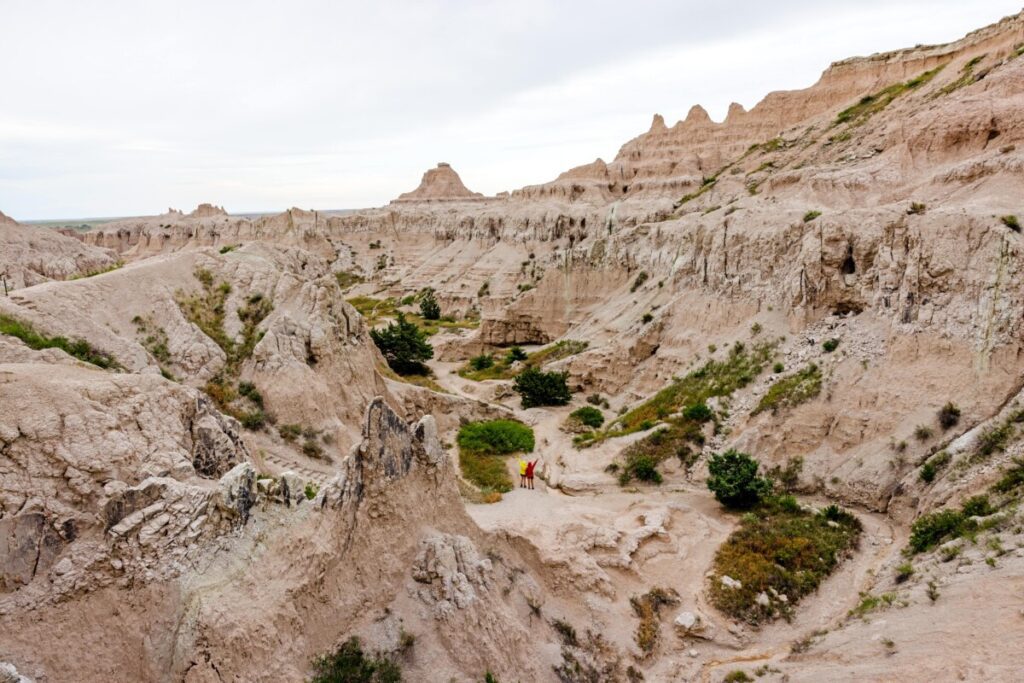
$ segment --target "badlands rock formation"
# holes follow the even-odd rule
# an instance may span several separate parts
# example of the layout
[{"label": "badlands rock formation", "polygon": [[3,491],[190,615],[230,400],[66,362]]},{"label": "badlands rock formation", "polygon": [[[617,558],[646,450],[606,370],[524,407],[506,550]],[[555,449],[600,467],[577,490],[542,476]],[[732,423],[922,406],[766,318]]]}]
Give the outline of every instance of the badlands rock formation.
[{"label": "badlands rock formation", "polygon": [[458,174],[448,163],[440,162],[436,167],[425,172],[420,184],[414,191],[401,194],[393,203],[412,202],[449,201],[483,199],[483,194],[472,192],[466,188]]},{"label": "badlands rock formation", "polygon": [[[3,222],[3,264],[17,288],[0,300],[0,315],[31,325],[40,335],[81,341],[113,363],[106,369],[0,334],[0,638],[0,673],[40,680],[304,680],[315,659],[352,637],[401,664],[406,680],[538,680],[719,681],[735,670],[767,680],[1020,680],[1019,643],[1024,636],[1024,522],[1011,472],[1021,456],[1024,173],[1024,13],[945,45],[920,47],[834,63],[810,89],[772,94],[748,111],[735,104],[721,123],[697,106],[671,128],[660,115],[613,159],[576,167],[553,180],[483,202],[444,163],[389,206],[340,216],[298,209],[249,220],[211,206],[104,224],[77,239]],[[723,510],[705,489],[708,455],[732,448],[751,453],[810,506],[846,504],[864,527],[858,548],[785,619],[753,626],[715,608],[709,585],[743,586],[713,571],[715,554],[744,520]],[[675,418],[658,412],[635,434],[606,433],[589,448],[575,448],[565,420],[592,393],[610,423],[690,373],[769,342],[769,361],[707,404],[717,415],[694,450],[658,463],[662,484],[618,485],[624,454]],[[517,418],[535,429],[542,478],[537,491],[513,490],[497,503],[483,505],[459,472],[456,433],[466,421]],[[571,406],[522,410],[506,379],[477,382],[455,373],[471,356],[567,340],[586,343],[585,349],[544,366],[568,372]],[[390,372],[369,334],[426,287],[454,321],[434,334],[433,380],[417,387]],[[987,495],[995,513],[974,501],[965,536],[905,555],[915,519]],[[778,382],[802,371],[817,373],[817,392],[764,409]],[[667,598],[642,621],[642,597],[655,587]],[[951,425],[935,422],[947,402],[960,411]]]}]

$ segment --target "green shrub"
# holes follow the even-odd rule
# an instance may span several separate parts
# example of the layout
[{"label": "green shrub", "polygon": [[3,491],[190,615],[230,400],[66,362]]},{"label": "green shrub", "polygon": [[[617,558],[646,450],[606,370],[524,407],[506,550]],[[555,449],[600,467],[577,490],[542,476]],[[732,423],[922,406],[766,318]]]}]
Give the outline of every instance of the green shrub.
[{"label": "green shrub", "polygon": [[589,406],[585,406],[575,410],[570,414],[570,418],[574,418],[586,426],[596,429],[602,426],[605,420],[603,413],[596,408]]},{"label": "green shrub", "polygon": [[400,683],[402,679],[401,669],[397,664],[380,655],[372,656],[364,654],[359,637],[353,636],[333,653],[321,656],[313,662],[314,673],[311,683]]},{"label": "green shrub", "polygon": [[820,211],[811,210],[806,213],[803,218],[803,222],[807,223],[812,221],[818,217],[822,215]]},{"label": "green shrub", "polygon": [[683,418],[699,423],[704,423],[714,419],[714,413],[708,405],[703,402],[699,402],[686,407],[682,412]]},{"label": "green shrub", "polygon": [[301,425],[295,424],[286,424],[278,427],[278,432],[282,439],[289,442],[295,442],[302,434],[302,429]]},{"label": "green shrub", "polygon": [[470,359],[469,364],[471,368],[475,371],[485,370],[494,366],[494,357],[490,354],[481,354]]},{"label": "green shrub", "polygon": [[650,323],[653,319],[653,314],[649,312],[645,312],[641,318],[642,324],[646,324]]},{"label": "green shrub", "polygon": [[961,411],[956,405],[951,402],[947,402],[938,412],[938,421],[943,430],[949,429],[957,425],[961,416]]},{"label": "green shrub", "polygon": [[648,456],[639,456],[633,460],[630,465],[629,472],[635,478],[642,481],[659,484],[663,481],[662,476],[657,469],[655,460]]},{"label": "green shrub", "polygon": [[1016,232],[1021,232],[1021,225],[1017,216],[1015,215],[1005,215],[1000,218],[1001,222],[1007,227]]},{"label": "green shrub", "polygon": [[762,397],[753,411],[753,416],[769,409],[774,413],[784,407],[794,407],[812,399],[820,393],[822,382],[822,375],[817,365],[813,363],[806,368],[794,374],[776,381]]},{"label": "green shrub", "polygon": [[920,441],[926,441],[933,436],[933,432],[931,428],[925,425],[919,425],[915,427],[914,436]]},{"label": "green shrub", "polygon": [[402,312],[398,312],[396,321],[382,330],[371,330],[370,335],[392,369],[399,374],[428,374],[428,370],[423,362],[433,357],[433,348],[426,340],[426,334],[414,323],[407,320]]},{"label": "green shrub", "polygon": [[731,449],[725,453],[712,455],[708,462],[709,474],[707,485],[720,503],[729,508],[744,509],[754,506],[771,493],[772,486],[770,481],[757,475],[759,463],[747,454]]},{"label": "green shrub", "polygon": [[316,483],[308,482],[304,488],[304,495],[307,500],[313,500],[319,492],[319,487]]},{"label": "green shrub", "polygon": [[788,459],[784,467],[776,466],[769,471],[769,475],[771,479],[779,483],[782,490],[787,491],[795,491],[799,485],[799,477],[804,464],[803,456],[795,456],[792,458]]},{"label": "green shrub", "polygon": [[439,320],[441,316],[441,310],[434,293],[433,289],[427,289],[424,293],[419,304],[421,315],[425,320]]},{"label": "green shrub", "polygon": [[925,213],[926,209],[926,205],[922,203],[912,202],[910,206],[907,211],[907,215],[920,215]]},{"label": "green shrub", "polygon": [[308,457],[315,459],[324,459],[325,455],[323,449],[313,438],[307,437],[302,446],[302,453]]},{"label": "green shrub", "polygon": [[723,683],[751,683],[755,680],[745,673],[743,670],[733,670],[723,678]]},{"label": "green shrub", "polygon": [[896,574],[895,579],[897,583],[902,583],[908,580],[915,572],[913,565],[909,561],[899,565],[896,569]]},{"label": "green shrub", "polygon": [[40,350],[50,348],[57,348],[80,360],[105,369],[120,367],[112,356],[96,349],[83,339],[68,339],[62,336],[51,337],[38,332],[32,325],[4,314],[0,314],[0,334],[12,336],[21,340],[25,345],[34,350]]},{"label": "green shrub", "polygon": [[984,495],[977,495],[965,500],[961,507],[962,513],[967,517],[983,517],[991,515],[995,512],[994,508],[990,504],[988,496]]},{"label": "green shrub", "polygon": [[266,415],[262,410],[258,409],[256,410],[243,413],[239,418],[242,425],[245,429],[252,430],[258,430],[262,428],[266,421]]},{"label": "green shrub", "polygon": [[503,455],[520,452],[533,452],[535,445],[535,439],[533,429],[522,423],[510,420],[495,420],[486,422],[472,422],[461,427],[457,437],[457,442],[461,450],[488,455]]},{"label": "green shrub", "polygon": [[914,522],[911,528],[911,534],[909,545],[913,553],[918,553],[926,551],[938,545],[946,539],[958,537],[971,527],[971,524],[960,511],[949,509],[923,515]]},{"label": "green shrub", "polygon": [[780,374],[784,371],[785,367],[782,362],[776,362],[773,366],[773,372],[776,374]]},{"label": "green shrub", "polygon": [[516,392],[520,394],[523,408],[528,408],[540,406],[555,406],[568,404],[571,399],[571,393],[567,384],[568,372],[544,372],[532,367],[528,367],[515,377],[513,387]]},{"label": "green shrub", "polygon": [[635,292],[648,280],[649,276],[646,271],[641,271],[637,276],[631,286],[630,292]]},{"label": "green shrub", "polygon": [[834,351],[838,348],[840,341],[839,339],[834,338],[828,340],[823,343],[822,348],[826,353],[830,353]]},{"label": "green shrub", "polygon": [[1001,479],[992,486],[993,491],[999,493],[1009,493],[1024,483],[1024,459],[1015,459],[1013,465],[1006,471]]},{"label": "green shrub", "polygon": [[931,483],[941,469],[942,469],[950,462],[951,458],[950,454],[946,451],[941,451],[925,462],[920,471],[920,478],[927,483]]},{"label": "green shrub", "polygon": [[527,352],[519,346],[513,346],[508,351],[505,358],[507,364],[512,365],[513,363],[527,360],[528,356]]},{"label": "green shrub", "polygon": [[250,382],[243,381],[238,384],[238,393],[242,396],[247,398],[262,409],[264,404],[262,396],[255,386],[255,385]]}]

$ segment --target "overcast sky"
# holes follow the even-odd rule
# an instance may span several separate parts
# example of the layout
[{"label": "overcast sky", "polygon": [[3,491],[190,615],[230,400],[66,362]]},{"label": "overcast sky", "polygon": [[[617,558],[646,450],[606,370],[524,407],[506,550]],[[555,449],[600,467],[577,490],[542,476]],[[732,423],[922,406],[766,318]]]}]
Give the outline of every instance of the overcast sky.
[{"label": "overcast sky", "polygon": [[322,209],[377,206],[416,186],[424,170],[440,161],[450,161],[471,189],[490,194],[552,179],[563,170],[600,157],[610,161],[622,143],[646,130],[655,111],[671,125],[699,102],[719,121],[732,100],[750,108],[770,90],[808,87],[833,60],[924,43],[946,42],[1022,9],[1020,0],[902,0],[731,2],[676,0],[502,0],[354,2],[177,0],[173,2],[0,0],[0,210],[19,219],[158,214],[170,206],[187,210],[206,200],[234,212],[281,210],[291,206]]}]

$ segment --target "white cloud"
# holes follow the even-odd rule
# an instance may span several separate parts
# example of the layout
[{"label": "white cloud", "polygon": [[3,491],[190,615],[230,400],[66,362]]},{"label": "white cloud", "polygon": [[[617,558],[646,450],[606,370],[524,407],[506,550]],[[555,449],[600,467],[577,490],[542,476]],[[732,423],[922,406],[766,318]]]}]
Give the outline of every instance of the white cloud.
[{"label": "white cloud", "polygon": [[415,186],[423,170],[441,160],[451,161],[471,188],[488,193],[548,180],[563,170],[600,156],[609,160],[624,141],[644,131],[657,110],[671,123],[699,101],[719,120],[733,99],[749,108],[770,90],[806,87],[835,59],[920,43],[947,41],[1020,9],[1018,0],[963,3],[950,0],[865,0],[857,4],[791,0],[775,3],[718,3],[642,0],[633,2],[529,0],[515,2],[438,0],[389,2],[180,2],[158,6],[122,0],[100,3],[47,0],[15,4],[3,0],[0,40],[8,59],[0,61],[0,84],[6,104],[0,116],[0,210],[20,218],[148,213],[210,200],[237,211],[302,207],[335,208],[377,205]]}]

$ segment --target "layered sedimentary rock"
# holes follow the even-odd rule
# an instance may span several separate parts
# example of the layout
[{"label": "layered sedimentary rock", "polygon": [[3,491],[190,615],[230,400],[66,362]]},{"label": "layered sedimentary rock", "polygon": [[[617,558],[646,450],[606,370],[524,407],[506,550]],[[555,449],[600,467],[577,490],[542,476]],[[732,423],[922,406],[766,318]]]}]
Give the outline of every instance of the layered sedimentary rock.
[{"label": "layered sedimentary rock", "polygon": [[473,192],[466,188],[458,174],[448,163],[440,162],[436,167],[425,172],[419,186],[413,191],[401,194],[393,203],[414,202],[459,201],[482,199],[483,195],[479,193]]},{"label": "layered sedimentary rock", "polygon": [[0,273],[6,282],[7,290],[18,289],[50,280],[62,280],[99,272],[115,267],[118,262],[118,255],[111,250],[89,246],[74,238],[50,229],[24,226],[0,212]]}]

